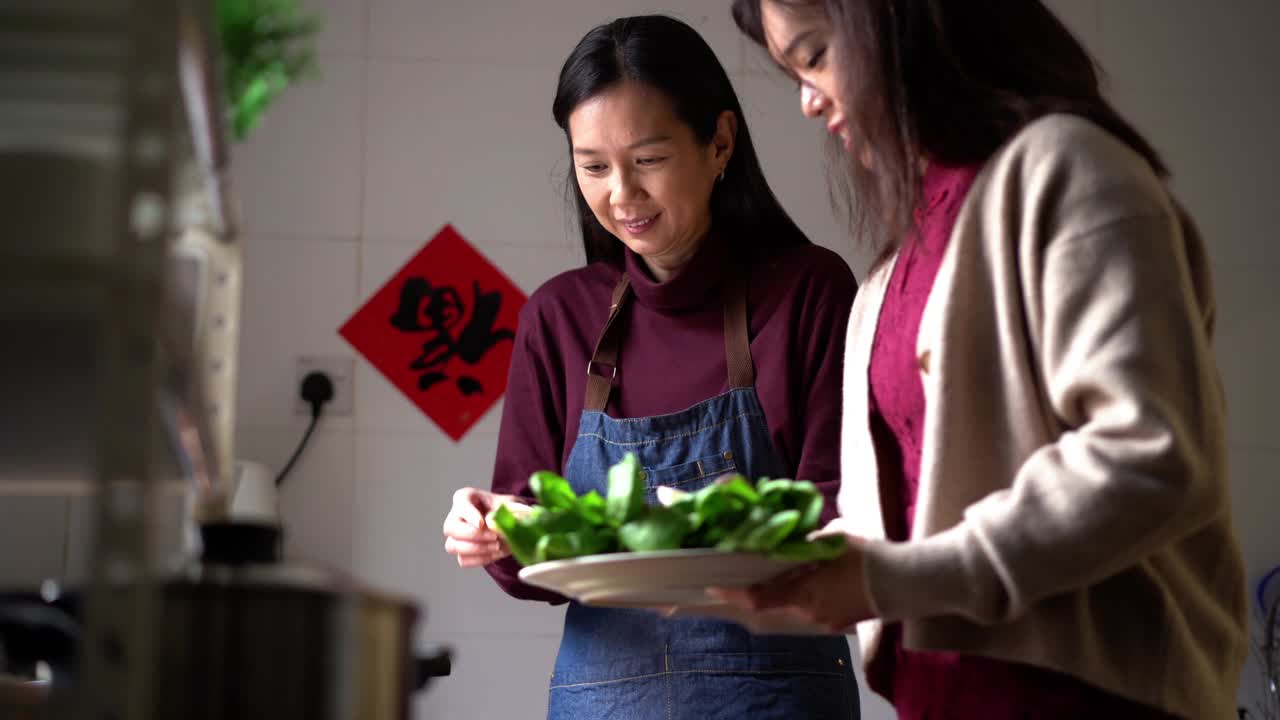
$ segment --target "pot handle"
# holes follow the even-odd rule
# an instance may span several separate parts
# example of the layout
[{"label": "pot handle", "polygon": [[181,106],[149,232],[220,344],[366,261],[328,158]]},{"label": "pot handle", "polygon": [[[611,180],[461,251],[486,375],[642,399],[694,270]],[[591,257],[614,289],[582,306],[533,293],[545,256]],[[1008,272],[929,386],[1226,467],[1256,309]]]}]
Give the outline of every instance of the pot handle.
[{"label": "pot handle", "polygon": [[69,670],[74,660],[81,633],[80,625],[72,615],[62,608],[46,603],[38,595],[18,594],[0,594],[0,671],[29,672],[38,661],[47,662],[56,672]]},{"label": "pot handle", "polygon": [[435,654],[427,656],[420,655],[415,658],[414,665],[414,683],[413,687],[415,691],[424,689],[433,677],[450,676],[452,667],[452,649],[444,648]]}]

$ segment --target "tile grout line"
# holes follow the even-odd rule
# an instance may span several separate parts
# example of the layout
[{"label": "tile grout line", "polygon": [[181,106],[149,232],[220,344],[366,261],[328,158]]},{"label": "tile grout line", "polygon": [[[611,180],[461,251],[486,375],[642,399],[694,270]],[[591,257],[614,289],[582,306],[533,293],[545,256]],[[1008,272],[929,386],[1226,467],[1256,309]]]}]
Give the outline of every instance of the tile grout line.
[{"label": "tile grout line", "polygon": [[[359,162],[360,176],[355,269],[356,302],[358,307],[365,300],[364,275],[366,255],[365,248],[367,238],[365,233],[368,199],[369,155],[368,148],[369,124],[371,21],[372,10],[369,0],[362,0],[361,87],[361,105],[359,113]],[[348,519],[348,535],[346,542],[347,565],[354,570],[356,566],[359,534],[357,526],[361,494],[355,491],[356,478],[359,471],[362,446],[360,415],[361,384],[359,379],[360,373],[353,369],[350,385],[352,395],[350,432],[352,436],[352,449],[347,483],[351,492],[350,501],[347,505]],[[355,366],[361,362],[361,354],[353,350]]]},{"label": "tile grout line", "polygon": [[[358,308],[363,299],[363,280],[368,178],[369,93],[370,77],[369,49],[370,5],[368,0],[362,0],[361,14],[362,24],[359,69],[360,105],[357,117],[358,129],[358,165],[360,176],[357,203],[357,222],[355,236],[355,258],[354,267],[355,293],[354,302]],[[354,367],[349,382],[352,399],[349,423],[345,423],[340,433],[350,436],[351,450],[346,466],[345,488],[349,495],[345,507],[347,532],[340,545],[343,565],[352,572],[357,572],[358,507],[360,496],[356,491],[356,479],[360,462],[361,442],[358,419],[360,408],[358,374]],[[360,362],[360,353],[353,353],[356,365]],[[339,329],[335,327],[330,330],[337,337]]]}]

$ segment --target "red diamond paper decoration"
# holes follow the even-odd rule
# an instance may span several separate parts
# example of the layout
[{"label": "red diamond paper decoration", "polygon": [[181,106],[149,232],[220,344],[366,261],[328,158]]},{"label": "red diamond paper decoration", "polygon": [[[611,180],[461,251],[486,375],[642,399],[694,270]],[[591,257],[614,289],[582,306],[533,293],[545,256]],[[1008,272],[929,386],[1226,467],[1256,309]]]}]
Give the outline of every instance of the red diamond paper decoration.
[{"label": "red diamond paper decoration", "polygon": [[505,390],[518,314],[527,299],[520,289],[450,226],[446,225],[342,326],[339,333],[376,368],[456,442],[488,411]]}]

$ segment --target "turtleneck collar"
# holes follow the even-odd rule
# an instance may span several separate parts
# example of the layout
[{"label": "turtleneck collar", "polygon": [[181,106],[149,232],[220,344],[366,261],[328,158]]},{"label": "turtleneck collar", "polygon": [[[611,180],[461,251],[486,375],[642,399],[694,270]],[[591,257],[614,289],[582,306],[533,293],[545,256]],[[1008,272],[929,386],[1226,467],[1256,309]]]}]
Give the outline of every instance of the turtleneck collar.
[{"label": "turtleneck collar", "polygon": [[707,235],[693,256],[665,282],[655,281],[642,257],[629,249],[625,249],[625,265],[636,300],[646,306],[658,311],[671,312],[690,310],[705,306],[713,298],[718,302],[719,292],[729,259],[727,241],[713,229]]}]

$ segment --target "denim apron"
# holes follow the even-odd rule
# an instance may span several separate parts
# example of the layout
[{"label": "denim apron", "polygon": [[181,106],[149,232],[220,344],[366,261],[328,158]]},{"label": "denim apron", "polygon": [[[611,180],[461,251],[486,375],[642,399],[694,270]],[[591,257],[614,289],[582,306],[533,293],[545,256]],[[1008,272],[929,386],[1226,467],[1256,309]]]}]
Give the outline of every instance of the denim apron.
[{"label": "denim apron", "polygon": [[[548,720],[711,720],[719,718],[762,720],[846,720],[859,718],[857,691],[847,642],[843,636],[759,636],[736,624],[708,618],[667,618],[651,611],[587,606],[572,601],[567,608],[562,639],[551,681]],[[666,485],[693,492],[727,472],[738,472],[752,479],[762,476],[781,477],[790,475],[773,445],[755,388],[747,331],[746,288],[743,273],[732,274],[725,284],[725,339],[730,391],[674,414],[615,420],[604,412],[618,363],[619,316],[632,295],[625,272],[614,293],[610,316],[588,368],[589,382],[579,432],[565,468],[565,476],[578,494],[595,490],[605,495],[607,469],[631,451],[639,458],[650,504],[656,502],[656,487]]]}]

